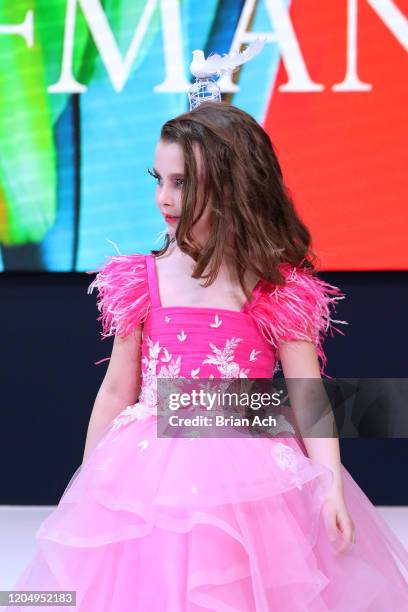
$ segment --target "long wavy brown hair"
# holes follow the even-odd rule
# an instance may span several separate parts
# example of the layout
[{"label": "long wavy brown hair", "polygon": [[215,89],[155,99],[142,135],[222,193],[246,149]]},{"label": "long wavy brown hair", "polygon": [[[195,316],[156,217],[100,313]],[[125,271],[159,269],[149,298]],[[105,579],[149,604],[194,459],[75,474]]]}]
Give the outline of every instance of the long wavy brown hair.
[{"label": "long wavy brown hair", "polygon": [[[250,271],[256,276],[274,284],[284,285],[284,278],[278,268],[279,263],[286,262],[315,271],[316,256],[311,249],[311,237],[310,232],[297,213],[290,193],[284,182],[282,171],[273,145],[269,136],[251,115],[225,102],[204,102],[195,109],[168,121],[162,126],[160,137],[163,141],[180,145],[184,155],[184,178],[181,217],[173,237],[166,233],[163,248],[150,252],[158,257],[166,252],[175,239],[181,251],[191,256],[196,263],[191,277],[207,279],[203,287],[209,286],[216,278],[225,253],[226,245],[230,245],[227,259],[235,268],[240,284],[247,298],[251,298],[251,292],[244,282],[244,274]],[[192,235],[192,228],[201,216],[209,200],[211,204],[210,218],[211,230],[205,244],[197,244]],[[193,142],[198,144],[203,161],[204,173],[202,190],[198,189],[197,168],[193,150]],[[197,203],[198,192],[204,195]]]}]

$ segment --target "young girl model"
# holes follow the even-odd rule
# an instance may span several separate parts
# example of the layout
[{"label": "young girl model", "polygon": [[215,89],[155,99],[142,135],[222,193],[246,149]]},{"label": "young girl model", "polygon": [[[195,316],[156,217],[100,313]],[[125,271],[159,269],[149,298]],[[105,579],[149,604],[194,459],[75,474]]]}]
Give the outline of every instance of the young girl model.
[{"label": "young girl model", "polygon": [[209,610],[220,612],[400,612],[408,610],[408,588],[402,572],[408,569],[408,554],[340,461],[338,439],[287,437],[164,438],[157,435],[157,378],[272,378],[279,362],[286,378],[320,379],[326,360],[321,343],[332,322],[331,311],[341,292],[314,274],[309,232],[297,215],[283,181],[281,170],[268,134],[247,113],[221,102],[207,102],[163,125],[151,173],[157,181],[156,202],[169,228],[163,248],[150,254],[115,255],[101,267],[89,290],[98,289],[104,337],[115,336],[107,372],[96,399],[88,430],[83,463],[73,477],[55,511],[42,524],[37,534],[40,550],[16,588],[76,590],[77,609],[86,612],[195,612]]}]

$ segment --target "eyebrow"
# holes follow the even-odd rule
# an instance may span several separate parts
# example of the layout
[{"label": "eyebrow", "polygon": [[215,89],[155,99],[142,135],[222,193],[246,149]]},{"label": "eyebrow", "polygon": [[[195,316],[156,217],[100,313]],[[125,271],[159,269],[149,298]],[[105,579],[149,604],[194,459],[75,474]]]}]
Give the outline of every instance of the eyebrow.
[{"label": "eyebrow", "polygon": [[[169,176],[173,178],[179,177],[183,177],[184,175],[184,173],[171,173]],[[157,175],[161,176],[159,172],[153,166],[153,170]]]}]

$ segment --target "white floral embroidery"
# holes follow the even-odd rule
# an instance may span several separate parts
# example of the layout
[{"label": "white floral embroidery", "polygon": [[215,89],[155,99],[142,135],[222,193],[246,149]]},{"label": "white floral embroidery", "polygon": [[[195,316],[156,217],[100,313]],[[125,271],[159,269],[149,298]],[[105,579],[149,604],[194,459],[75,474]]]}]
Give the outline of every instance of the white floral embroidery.
[{"label": "white floral embroidery", "polygon": [[148,357],[144,356],[142,360],[142,383],[139,401],[134,404],[125,408],[113,421],[112,429],[116,429],[137,419],[142,419],[147,418],[151,415],[156,413],[157,396],[156,381],[156,375],[157,365],[161,348],[159,342],[154,343],[148,335],[144,340],[148,348]]},{"label": "white floral embroidery", "polygon": [[[133,405],[127,406],[113,421],[112,430],[115,430],[122,426],[127,424],[137,419],[143,419],[150,415],[149,407],[138,402]],[[113,442],[116,438],[112,440]]]},{"label": "white floral embroidery", "polygon": [[168,349],[164,347],[163,350],[164,354],[165,355],[161,357],[161,360],[164,362],[169,362],[172,356],[168,351]]},{"label": "white floral embroidery", "polygon": [[154,410],[157,402],[156,374],[158,361],[159,361],[159,356],[162,349],[158,341],[155,344],[148,335],[146,339],[146,344],[148,348],[148,357],[144,356],[142,360],[142,372],[142,383],[139,401],[141,404],[149,406]]},{"label": "white floral embroidery", "polygon": [[137,446],[139,446],[141,451],[145,451],[148,446],[148,440],[143,440],[138,443]]},{"label": "white floral embroidery", "polygon": [[165,316],[165,322],[168,323],[171,321],[171,317],[169,316]]},{"label": "white floral embroidery", "polygon": [[294,478],[297,488],[301,491],[302,486],[297,477],[298,465],[295,451],[290,447],[286,445],[281,442],[278,442],[271,451],[271,452],[277,465],[283,470],[288,470],[294,474]]},{"label": "white floral embroidery", "polygon": [[257,351],[254,349],[252,349],[249,359],[249,361],[256,361],[257,357],[258,354],[262,352],[261,350]]},{"label": "white floral embroidery", "polygon": [[176,359],[172,359],[168,366],[162,366],[159,372],[158,377],[163,378],[177,378],[180,376],[181,364],[181,354]]},{"label": "white floral embroidery", "polygon": [[[160,345],[159,341],[153,341],[149,335],[142,337],[148,352],[142,357],[142,381],[139,399],[135,404],[128,406],[115,418],[112,424],[112,429],[118,429],[136,420],[146,419],[153,415],[157,417],[157,378],[171,380],[172,390],[174,385],[179,385],[181,390],[185,390],[185,384],[189,382],[187,378],[182,378],[181,372],[182,366],[182,355],[174,355],[165,347]],[[214,378],[219,388],[220,382],[219,372],[222,378],[248,378],[249,368],[241,368],[235,359],[234,353],[238,345],[243,339],[238,337],[227,339],[223,348],[218,348],[215,344],[209,343],[213,353],[206,356],[199,366],[191,369],[191,378],[199,378],[202,363],[215,366],[218,374],[209,373],[208,378],[211,382]],[[214,392],[214,383],[208,382],[208,391]],[[185,339],[188,335],[182,330]],[[260,352],[253,349],[252,353]]]},{"label": "white floral embroidery", "polygon": [[[218,381],[214,382],[216,383],[207,382],[198,384],[201,390],[202,389],[204,394],[204,398],[205,397],[209,396],[206,394],[210,394],[215,392],[217,388],[217,385]],[[212,379],[214,379],[213,375],[211,375],[207,378]]]},{"label": "white floral embroidery", "polygon": [[297,464],[295,454],[292,448],[280,442],[274,446],[273,451],[274,457],[276,462],[282,470],[288,469],[292,471],[296,470]]},{"label": "white floral embroidery", "polygon": [[177,335],[178,340],[182,342],[183,341],[187,338],[187,336],[184,331],[185,330],[181,330],[181,333]]},{"label": "white floral embroidery", "polygon": [[222,378],[247,378],[248,369],[244,369],[240,368],[239,364],[234,361],[234,351],[239,343],[244,339],[233,337],[229,340],[227,338],[224,348],[220,349],[212,343],[208,343],[215,355],[207,355],[207,358],[202,362],[216,365],[222,376]]},{"label": "white floral embroidery", "polygon": [[216,314],[214,320],[214,322],[209,324],[210,327],[217,328],[221,325],[223,321],[219,319],[218,314]]}]

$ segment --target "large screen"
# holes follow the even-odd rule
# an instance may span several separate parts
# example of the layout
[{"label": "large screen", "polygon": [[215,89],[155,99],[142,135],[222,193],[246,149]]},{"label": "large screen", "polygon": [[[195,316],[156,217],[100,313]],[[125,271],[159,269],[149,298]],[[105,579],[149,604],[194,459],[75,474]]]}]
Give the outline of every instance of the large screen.
[{"label": "large screen", "polygon": [[264,126],[276,148],[288,186],[299,214],[311,230],[314,250],[326,270],[405,270],[408,266],[406,243],[408,176],[407,166],[408,110],[408,9],[404,0],[354,0],[331,2],[308,0],[219,1],[211,0],[0,0],[0,270],[86,271],[94,268],[119,248],[121,253],[146,252],[161,245],[164,222],[155,205],[155,182],[146,170],[151,167],[161,124],[188,108],[187,91],[193,79],[189,67],[194,49],[202,49],[206,55],[239,50],[259,36],[267,41],[261,53],[232,76],[220,79],[224,99],[253,115]]}]

